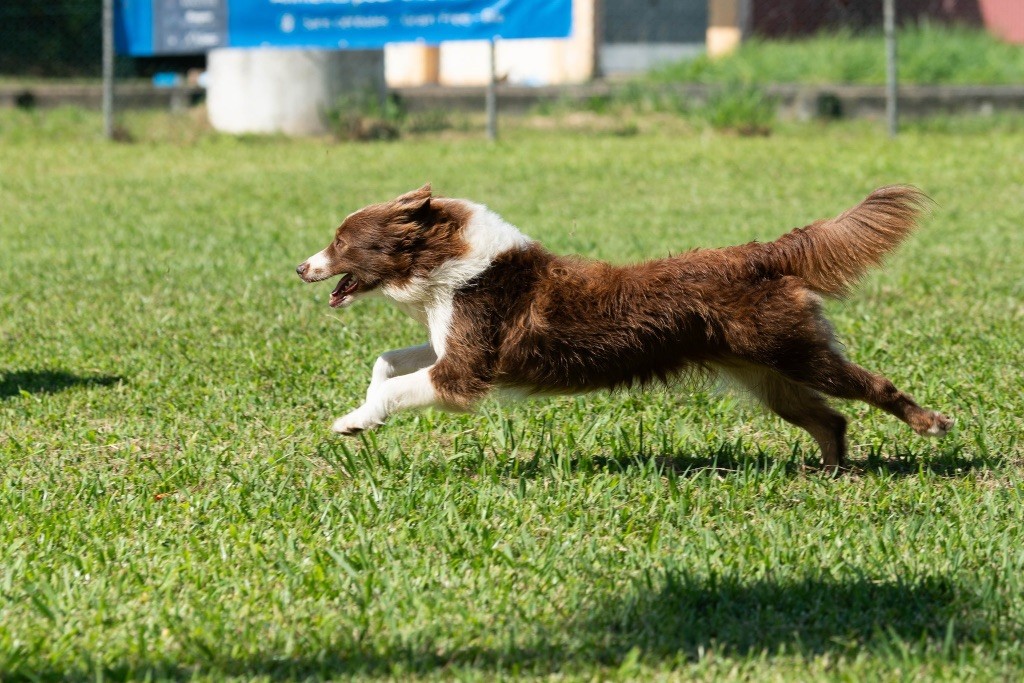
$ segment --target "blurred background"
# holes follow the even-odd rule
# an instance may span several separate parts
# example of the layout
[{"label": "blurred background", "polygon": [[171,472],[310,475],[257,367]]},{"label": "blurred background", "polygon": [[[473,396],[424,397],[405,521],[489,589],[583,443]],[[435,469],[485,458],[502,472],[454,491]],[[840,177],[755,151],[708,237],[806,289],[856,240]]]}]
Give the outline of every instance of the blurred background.
[{"label": "blurred background", "polygon": [[[499,67],[512,83],[543,84],[583,82],[598,77],[632,73],[706,53],[713,55],[730,51],[744,39],[790,39],[827,31],[880,31],[882,24],[882,0],[573,0],[574,30],[571,40],[517,41],[499,49]],[[102,0],[51,0],[44,3],[4,0],[0,4],[0,70],[4,75],[40,77],[100,77],[101,63]],[[1024,4],[1017,0],[897,0],[900,24],[952,24],[983,30],[1010,43],[1024,43]],[[473,64],[474,47],[452,42],[433,48],[394,46],[385,51],[389,86],[416,85],[430,82],[450,84],[482,83],[486,77],[480,63]],[[160,71],[202,68],[205,64],[204,52],[182,55],[143,58],[119,57],[118,74],[125,77],[150,76]]]},{"label": "blurred background", "polygon": [[[776,117],[795,119],[877,116],[883,115],[886,56],[883,36],[884,0],[571,0],[571,28],[567,37],[496,41],[493,53],[487,40],[390,43],[380,49],[348,51],[318,68],[316,79],[334,82],[322,92],[282,90],[266,63],[224,66],[220,83],[238,82],[238,69],[257,70],[255,81],[210,103],[213,128],[229,132],[339,133],[343,136],[394,137],[411,112],[433,112],[428,128],[463,111],[470,117],[483,110],[482,89],[494,78],[501,113],[535,112],[568,105],[594,111],[623,100],[639,108],[684,112],[708,107],[709,98],[725,118],[744,119],[736,128],[764,132]],[[937,113],[1024,111],[1024,3],[1019,0],[893,0],[899,49],[897,60],[903,112],[911,116]],[[54,0],[46,3],[0,0],[0,106],[43,107],[70,105],[101,106],[103,0]],[[167,108],[179,111],[207,103],[211,64],[219,46],[179,46],[140,56],[120,48],[112,69],[118,81],[117,109]],[[265,91],[273,102],[309,99],[313,122],[273,120],[243,121],[231,109],[260,109],[255,93]],[[237,12],[228,0],[153,0],[152,14],[202,15],[205,7]],[[278,64],[288,87],[294,88],[294,63]],[[121,12],[132,0],[116,0]]]}]

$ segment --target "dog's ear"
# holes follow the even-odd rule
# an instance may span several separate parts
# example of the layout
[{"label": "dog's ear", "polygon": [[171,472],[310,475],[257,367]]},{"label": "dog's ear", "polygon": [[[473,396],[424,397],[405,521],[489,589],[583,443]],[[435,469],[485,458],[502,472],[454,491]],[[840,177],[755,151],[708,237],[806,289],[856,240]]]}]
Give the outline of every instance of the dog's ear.
[{"label": "dog's ear", "polygon": [[431,185],[428,183],[418,189],[408,192],[398,197],[395,201],[404,214],[414,218],[421,218],[426,216],[431,210],[430,201],[432,197]]},{"label": "dog's ear", "polygon": [[430,182],[417,189],[406,193],[398,197],[395,201],[404,205],[409,204],[417,206],[427,205],[432,197],[432,192]]}]

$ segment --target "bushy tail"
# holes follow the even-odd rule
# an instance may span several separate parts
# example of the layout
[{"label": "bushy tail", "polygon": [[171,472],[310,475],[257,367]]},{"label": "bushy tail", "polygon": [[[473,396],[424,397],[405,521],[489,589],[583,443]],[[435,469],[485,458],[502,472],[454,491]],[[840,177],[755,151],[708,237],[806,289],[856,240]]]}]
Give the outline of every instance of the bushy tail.
[{"label": "bushy tail", "polygon": [[926,195],[914,186],[893,185],[876,189],[858,205],[833,219],[818,221],[806,227],[795,229],[774,242],[766,244],[765,265],[782,274],[798,276],[806,281],[811,289],[828,296],[844,297],[870,267],[881,265],[886,254],[898,246],[915,228],[917,219],[929,201]]}]

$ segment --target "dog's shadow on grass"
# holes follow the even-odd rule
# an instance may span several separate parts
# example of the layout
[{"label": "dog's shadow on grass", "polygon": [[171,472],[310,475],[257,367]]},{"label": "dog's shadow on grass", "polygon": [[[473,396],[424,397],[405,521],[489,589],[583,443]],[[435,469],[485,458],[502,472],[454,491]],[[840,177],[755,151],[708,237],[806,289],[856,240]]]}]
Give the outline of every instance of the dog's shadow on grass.
[{"label": "dog's shadow on grass", "polygon": [[986,631],[984,621],[978,617],[974,596],[946,577],[936,576],[900,580],[844,579],[810,577],[783,580],[693,575],[683,571],[669,571],[647,580],[620,600],[606,600],[604,608],[585,618],[579,627],[604,636],[612,665],[635,648],[653,661],[679,660],[694,661],[707,651],[722,656],[776,655],[782,652],[804,658],[826,654],[845,655],[892,650],[902,644],[926,641],[954,646],[973,641]]},{"label": "dog's shadow on grass", "polygon": [[912,477],[924,473],[947,478],[965,477],[974,470],[995,468],[999,463],[993,458],[982,456],[966,457],[956,448],[934,454],[902,454],[890,457],[873,452],[866,458],[851,458],[845,467],[837,473],[822,467],[820,461],[813,457],[805,459],[798,455],[782,457],[762,453],[744,454],[724,446],[703,454],[677,453],[646,453],[629,456],[597,456],[590,458],[588,465],[581,460],[579,466],[605,470],[626,471],[633,467],[654,466],[664,473],[680,477],[716,476],[721,477],[733,476],[743,473],[778,474],[789,477],[814,475],[829,476],[881,476]]},{"label": "dog's shadow on grass", "polygon": [[841,580],[829,578],[786,580],[701,577],[682,572],[670,572],[640,580],[634,589],[592,600],[594,609],[583,609],[557,633],[518,645],[492,648],[474,647],[441,652],[431,647],[411,649],[400,647],[336,654],[321,662],[294,662],[290,665],[236,662],[231,674],[264,675],[279,679],[359,673],[389,677],[401,672],[425,673],[463,669],[487,676],[517,671],[542,676],[579,671],[592,676],[594,663],[617,670],[635,652],[644,663],[653,666],[694,662],[710,653],[717,657],[770,657],[782,655],[808,658],[821,655],[854,656],[866,653],[886,654],[917,644],[954,649],[982,638],[989,630],[974,608],[974,597],[945,577],[925,577],[907,581]]},{"label": "dog's shadow on grass", "polygon": [[108,375],[79,375],[60,370],[4,371],[0,369],[0,400],[17,396],[23,393],[34,394],[51,394],[77,387],[109,387],[123,381],[123,377]]},{"label": "dog's shadow on grass", "polygon": [[958,446],[939,449],[927,454],[902,454],[894,457],[882,456],[872,451],[865,459],[852,460],[850,469],[853,474],[882,476],[911,477],[925,473],[944,478],[954,478],[965,477],[974,471],[995,469],[1006,462],[987,454],[979,454],[967,457]]},{"label": "dog's shadow on grass", "polygon": [[[346,647],[336,646],[312,655],[295,657],[272,652],[246,657],[229,656],[227,642],[209,642],[194,650],[207,653],[187,666],[161,659],[105,668],[104,675],[121,680],[147,677],[182,681],[192,679],[198,670],[215,677],[259,677],[277,681],[363,676],[373,678],[401,678],[413,675],[480,675],[486,678],[519,673],[534,676],[595,674],[595,664],[615,673],[633,656],[646,666],[673,668],[708,657],[738,659],[785,657],[804,659],[825,655],[843,657],[899,655],[902,649],[920,647],[955,658],[957,649],[994,637],[976,605],[976,596],[944,576],[920,576],[905,580],[802,578],[788,580],[727,578],[667,570],[654,576],[645,576],[619,592],[592,597],[567,623],[550,625],[551,632],[506,645],[450,647],[429,641],[412,644],[382,637]],[[33,677],[54,680],[78,677],[69,672],[33,672]],[[999,637],[1010,641],[1020,635],[1015,631]],[[507,639],[495,636],[489,641],[501,643]]]}]

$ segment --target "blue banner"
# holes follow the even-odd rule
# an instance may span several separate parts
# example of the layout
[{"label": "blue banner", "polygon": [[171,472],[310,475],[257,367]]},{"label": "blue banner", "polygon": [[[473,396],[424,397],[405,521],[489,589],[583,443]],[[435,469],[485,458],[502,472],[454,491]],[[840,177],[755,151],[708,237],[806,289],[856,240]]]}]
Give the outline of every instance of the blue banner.
[{"label": "blue banner", "polygon": [[341,49],[379,48],[388,43],[415,42],[430,44],[458,40],[537,38],[560,38],[571,34],[571,0],[115,0],[116,42],[118,54],[141,56],[176,54],[200,54],[217,47],[283,47]]}]

